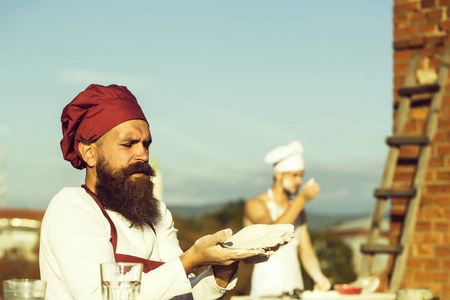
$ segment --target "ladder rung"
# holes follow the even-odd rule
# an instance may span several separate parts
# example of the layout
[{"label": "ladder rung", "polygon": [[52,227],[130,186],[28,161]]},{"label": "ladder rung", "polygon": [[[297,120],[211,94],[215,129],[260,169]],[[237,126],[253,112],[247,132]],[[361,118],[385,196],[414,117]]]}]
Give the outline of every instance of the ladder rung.
[{"label": "ladder rung", "polygon": [[373,245],[372,245],[365,244],[361,245],[361,252],[365,254],[375,254],[384,253],[388,254],[395,253],[401,253],[403,250],[403,246],[397,244],[389,245],[381,245],[383,244]]},{"label": "ladder rung", "polygon": [[385,189],[379,188],[374,190],[374,196],[378,198],[382,198],[401,197],[410,197],[408,198],[414,197],[416,193],[416,189],[413,188],[409,189]]},{"label": "ladder rung", "polygon": [[386,143],[391,146],[413,145],[418,145],[422,146],[430,144],[430,141],[428,137],[424,136],[406,137],[408,136],[402,136],[398,137],[390,137],[386,138]]},{"label": "ladder rung", "polygon": [[434,94],[435,93],[426,93],[422,94],[419,94],[413,95],[410,97],[411,103],[411,107],[416,106],[424,106],[428,105],[429,107],[429,104],[431,101]]},{"label": "ladder rung", "polygon": [[413,165],[417,164],[418,158],[415,156],[403,156],[398,158],[397,163],[401,165]]},{"label": "ladder rung", "polygon": [[403,97],[408,97],[414,94],[429,93],[439,92],[440,86],[437,84],[432,84],[430,85],[425,85],[414,87],[407,87],[401,88],[398,90],[398,94]]}]

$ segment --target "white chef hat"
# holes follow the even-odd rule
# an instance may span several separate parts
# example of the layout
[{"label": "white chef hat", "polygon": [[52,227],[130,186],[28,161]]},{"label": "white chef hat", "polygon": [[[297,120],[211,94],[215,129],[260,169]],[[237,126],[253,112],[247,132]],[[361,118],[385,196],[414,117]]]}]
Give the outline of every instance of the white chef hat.
[{"label": "white chef hat", "polygon": [[278,147],[270,151],[265,157],[265,163],[273,165],[274,171],[277,172],[286,172],[302,170],[305,168],[303,156],[303,148],[302,144],[298,141],[294,141],[288,145]]}]

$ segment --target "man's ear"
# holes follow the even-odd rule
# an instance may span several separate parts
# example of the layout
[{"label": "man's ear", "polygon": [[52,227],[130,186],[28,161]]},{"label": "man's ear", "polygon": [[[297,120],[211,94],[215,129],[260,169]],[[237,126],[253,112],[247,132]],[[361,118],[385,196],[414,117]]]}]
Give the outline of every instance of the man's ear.
[{"label": "man's ear", "polygon": [[282,179],[283,175],[283,173],[279,172],[274,172],[274,181],[280,181]]},{"label": "man's ear", "polygon": [[84,161],[87,165],[89,167],[93,167],[96,165],[98,156],[98,149],[95,143],[88,144],[82,143],[84,142],[79,142],[78,145],[78,149]]}]

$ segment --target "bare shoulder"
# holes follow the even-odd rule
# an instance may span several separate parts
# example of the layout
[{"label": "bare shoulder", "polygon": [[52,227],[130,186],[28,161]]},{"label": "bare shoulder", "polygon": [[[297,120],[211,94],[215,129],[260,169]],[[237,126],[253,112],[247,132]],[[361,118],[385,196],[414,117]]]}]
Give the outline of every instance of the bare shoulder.
[{"label": "bare shoulder", "polygon": [[269,212],[266,203],[268,200],[267,194],[263,193],[252,198],[248,199],[245,205],[244,214],[244,226],[248,226],[248,225],[261,223],[266,224],[271,221]]},{"label": "bare shoulder", "polygon": [[266,193],[262,193],[260,194],[255,196],[247,200],[246,205],[246,206],[248,205],[252,206],[255,205],[259,205],[264,204],[268,201],[268,197]]}]

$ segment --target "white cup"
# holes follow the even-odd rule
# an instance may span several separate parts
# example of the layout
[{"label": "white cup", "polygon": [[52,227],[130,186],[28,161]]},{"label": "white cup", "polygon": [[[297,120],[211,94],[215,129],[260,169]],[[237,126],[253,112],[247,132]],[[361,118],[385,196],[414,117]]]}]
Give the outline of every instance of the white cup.
[{"label": "white cup", "polygon": [[103,263],[100,265],[101,273],[101,281],[103,300],[140,300],[140,289],[143,267],[143,263]]},{"label": "white cup", "polygon": [[44,300],[45,298],[46,285],[46,281],[42,280],[32,279],[11,279],[3,281],[3,294],[4,300]]}]

